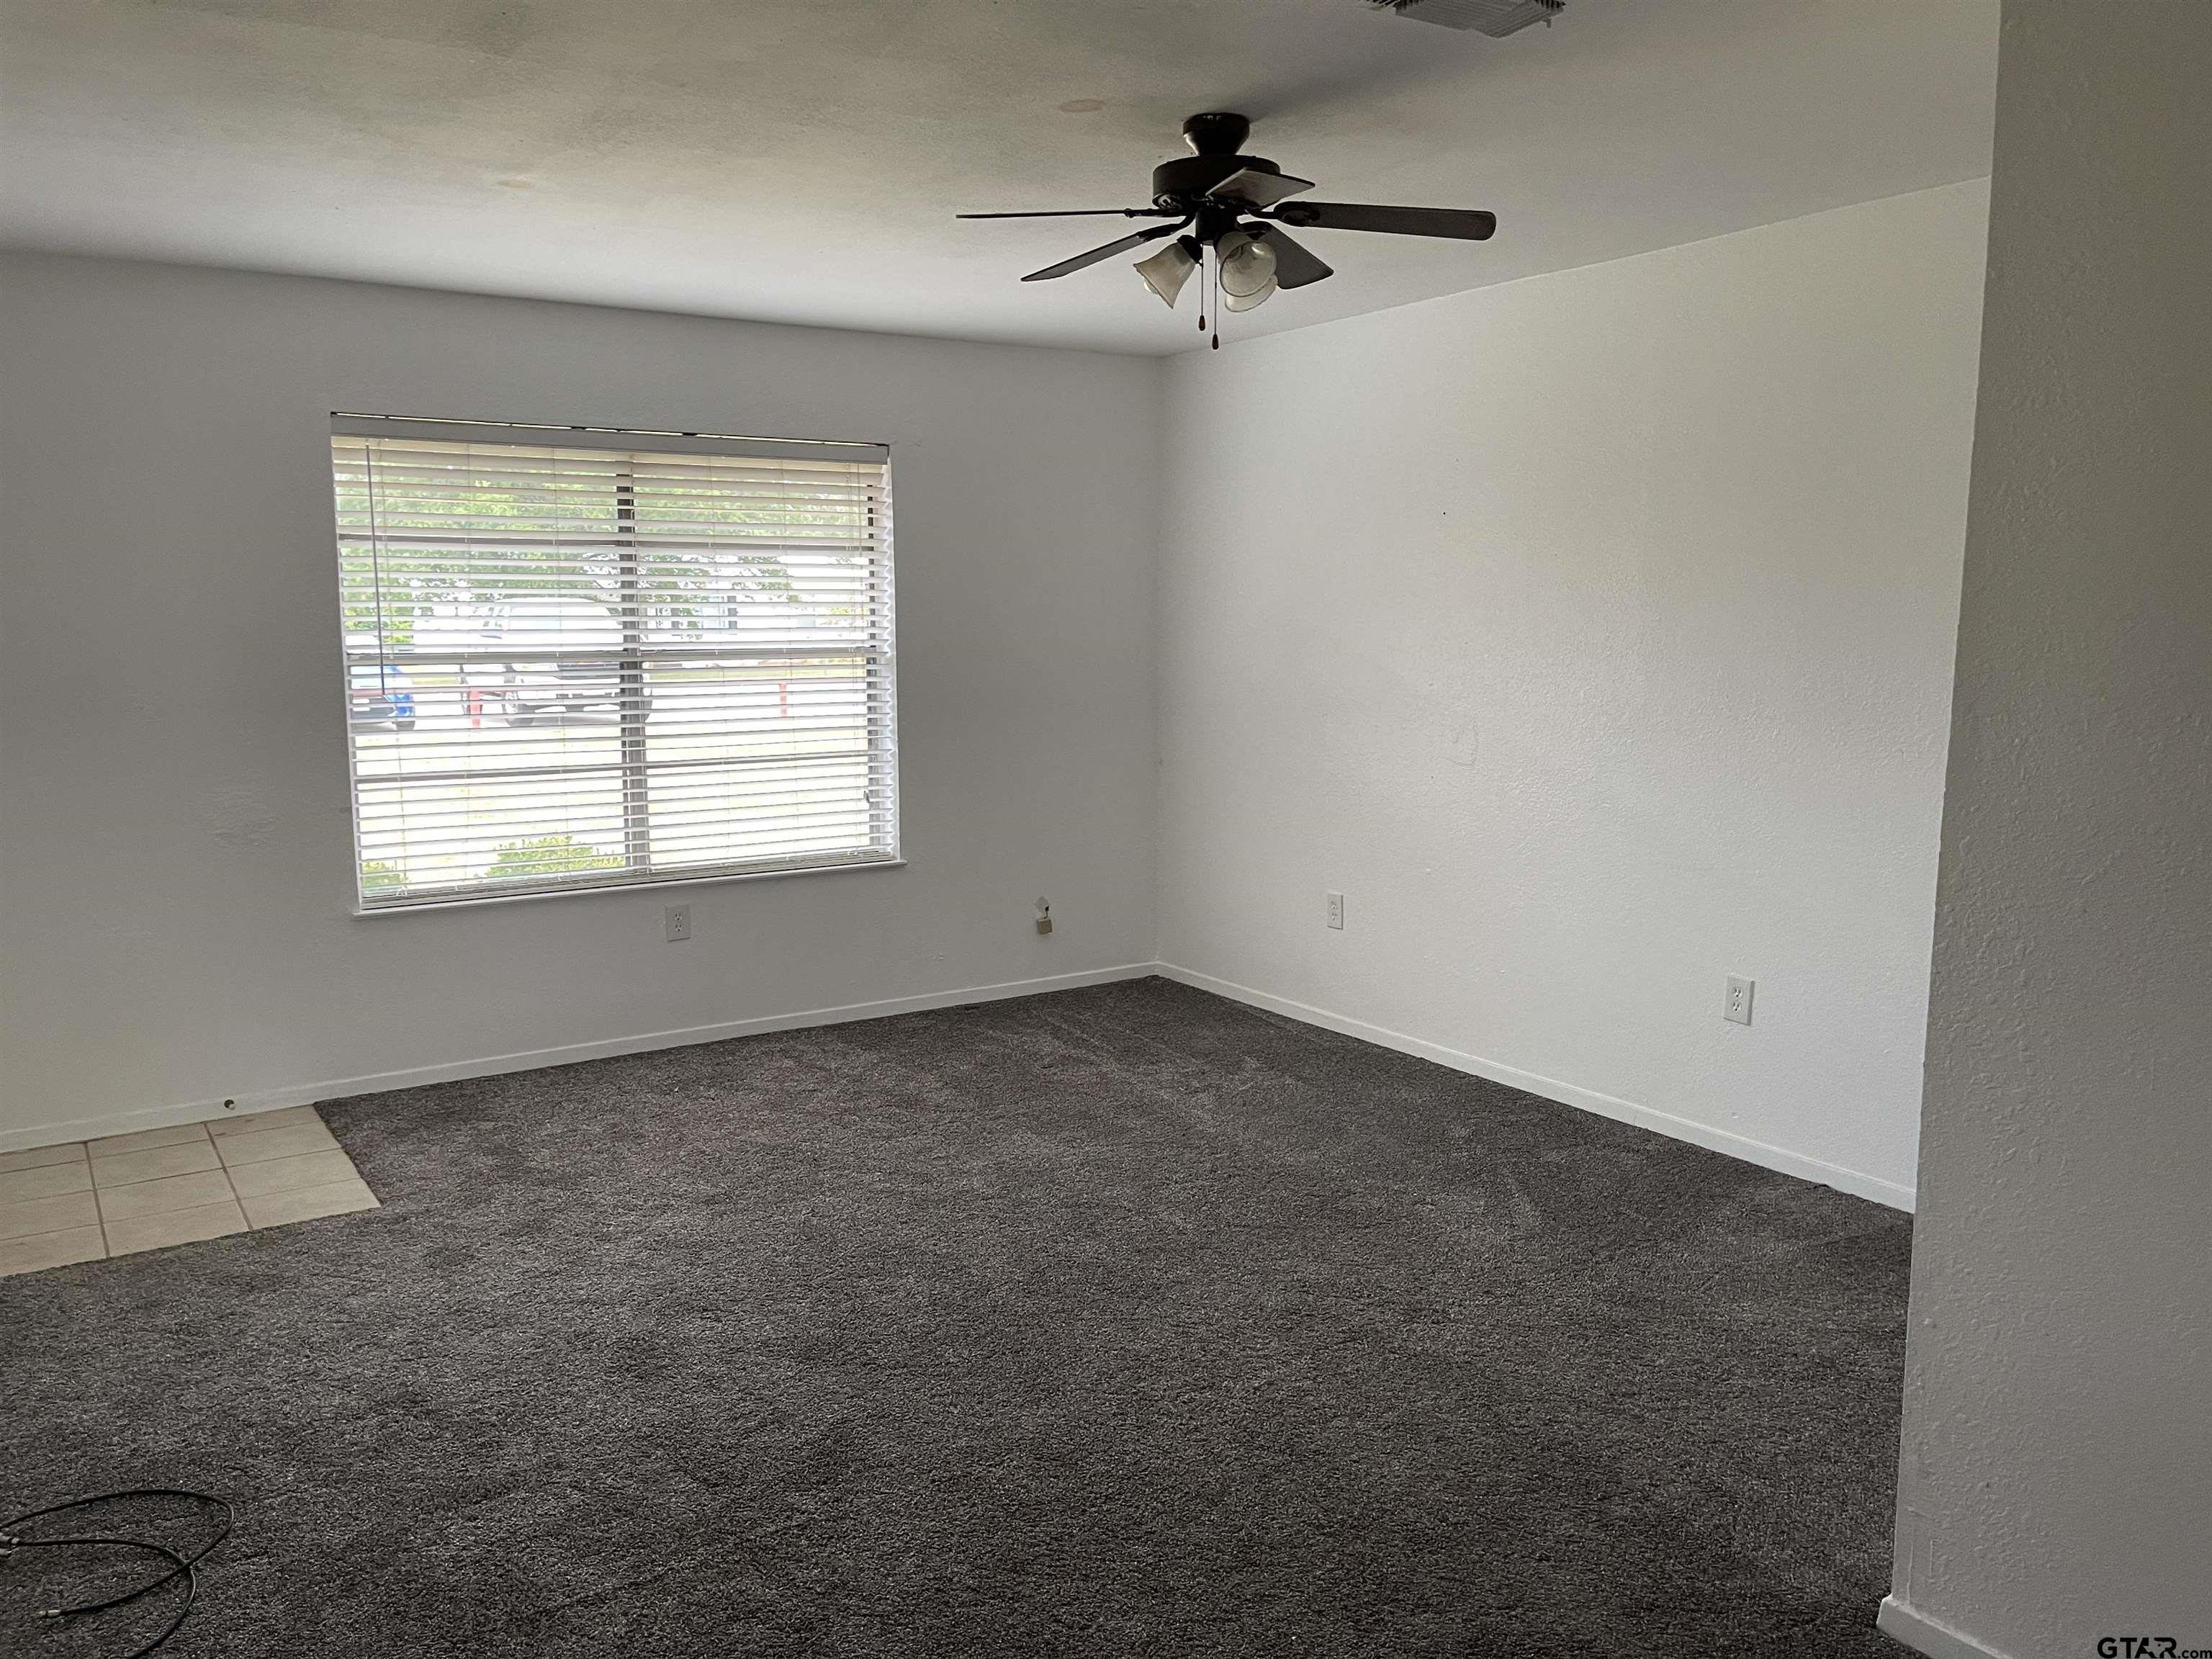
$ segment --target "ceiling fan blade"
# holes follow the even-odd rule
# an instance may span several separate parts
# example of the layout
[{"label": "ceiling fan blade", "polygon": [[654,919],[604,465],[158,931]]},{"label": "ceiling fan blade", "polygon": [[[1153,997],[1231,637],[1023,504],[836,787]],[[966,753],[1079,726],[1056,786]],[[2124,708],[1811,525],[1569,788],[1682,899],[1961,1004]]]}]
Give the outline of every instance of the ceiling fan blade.
[{"label": "ceiling fan blade", "polygon": [[1496,215],[1486,211],[1321,202],[1291,202],[1274,210],[1273,216],[1287,225],[1479,240],[1490,239],[1497,228]]},{"label": "ceiling fan blade", "polygon": [[1240,202],[1253,207],[1266,207],[1313,187],[1313,182],[1283,174],[1244,167],[1210,187],[1205,194],[1217,200]]},{"label": "ceiling fan blade", "polygon": [[1120,253],[1179,231],[1190,221],[1186,219],[1175,224],[1153,227],[1119,239],[1023,276],[1022,282],[1034,282],[1053,279],[1070,274]]},{"label": "ceiling fan blade", "polygon": [[1158,209],[1109,209],[1106,210],[1087,210],[962,213],[953,216],[959,219],[1003,219],[1057,216],[1169,216]]},{"label": "ceiling fan blade", "polygon": [[1274,225],[1267,225],[1254,234],[1275,253],[1275,285],[1285,289],[1298,288],[1319,281],[1334,274],[1334,269]]}]

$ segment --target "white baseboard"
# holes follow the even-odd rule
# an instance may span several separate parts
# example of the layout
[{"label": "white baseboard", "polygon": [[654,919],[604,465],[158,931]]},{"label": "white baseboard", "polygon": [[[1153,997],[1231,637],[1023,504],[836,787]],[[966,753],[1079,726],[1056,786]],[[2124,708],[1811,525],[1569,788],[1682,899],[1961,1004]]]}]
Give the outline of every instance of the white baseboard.
[{"label": "white baseboard", "polygon": [[1917,1612],[1893,1595],[1884,1597],[1877,1618],[1877,1629],[1930,1659],[2007,1659],[1996,1650],[1982,1644],[1961,1632]]},{"label": "white baseboard", "polygon": [[1510,1086],[1551,1100],[1646,1128],[1777,1171],[1822,1184],[1906,1212],[1914,1208],[1913,1189],[1680,1117],[1172,964],[1162,962],[1153,969],[1165,977],[1255,1006]]},{"label": "white baseboard", "polygon": [[237,1116],[325,1100],[547,1067],[775,1031],[851,1022],[927,1010],[979,1003],[1147,976],[1159,970],[1148,963],[757,1018],[261,1091],[235,1097],[184,1103],[0,1132],[0,1152],[84,1140],[140,1130]]}]

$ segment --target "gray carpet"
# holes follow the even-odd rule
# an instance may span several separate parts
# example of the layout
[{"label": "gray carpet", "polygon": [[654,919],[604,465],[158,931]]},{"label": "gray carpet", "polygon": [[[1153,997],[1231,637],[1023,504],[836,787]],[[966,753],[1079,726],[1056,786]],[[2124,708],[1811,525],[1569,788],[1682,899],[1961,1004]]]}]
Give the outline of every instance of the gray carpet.
[{"label": "gray carpet", "polygon": [[[1895,1656],[1871,1624],[1886,1583],[1910,1224],[1879,1206],[1156,979],[337,1103],[325,1114],[386,1208],[0,1282],[0,1505],[136,1483],[204,1486],[236,1498],[239,1532],[204,1571],[202,1606],[165,1656]],[[27,1551],[0,1569],[0,1650],[44,1659],[117,1652],[121,1635],[26,1633],[55,1563]]]}]

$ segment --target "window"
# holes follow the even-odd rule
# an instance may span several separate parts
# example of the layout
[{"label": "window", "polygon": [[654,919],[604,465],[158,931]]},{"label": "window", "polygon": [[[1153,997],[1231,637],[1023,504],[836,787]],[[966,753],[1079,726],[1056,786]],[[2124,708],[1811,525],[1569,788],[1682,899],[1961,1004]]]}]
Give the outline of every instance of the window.
[{"label": "window", "polygon": [[897,860],[892,574],[887,454],[881,447],[337,416],[332,441],[359,897],[364,909],[716,876],[886,863]]}]

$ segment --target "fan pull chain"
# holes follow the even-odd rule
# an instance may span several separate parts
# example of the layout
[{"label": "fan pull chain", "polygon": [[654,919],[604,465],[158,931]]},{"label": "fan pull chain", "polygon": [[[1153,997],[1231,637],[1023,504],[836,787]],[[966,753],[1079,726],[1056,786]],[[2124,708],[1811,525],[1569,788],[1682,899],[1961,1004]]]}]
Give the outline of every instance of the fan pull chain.
[{"label": "fan pull chain", "polygon": [[1212,335],[1211,349],[1219,349],[1218,325],[1224,295],[1220,260],[1217,247],[1213,267],[1214,295],[1214,325]]},{"label": "fan pull chain", "polygon": [[1208,285],[1206,272],[1206,260],[1210,250],[1201,244],[1200,260],[1200,268],[1199,273],[1200,284],[1198,307],[1198,328],[1202,336],[1206,333],[1207,325],[1206,319]]}]

